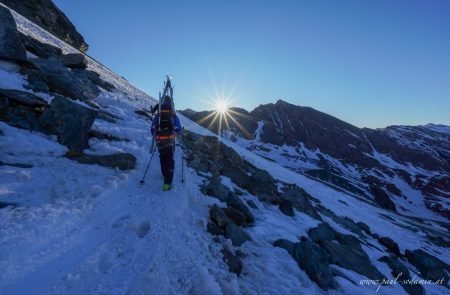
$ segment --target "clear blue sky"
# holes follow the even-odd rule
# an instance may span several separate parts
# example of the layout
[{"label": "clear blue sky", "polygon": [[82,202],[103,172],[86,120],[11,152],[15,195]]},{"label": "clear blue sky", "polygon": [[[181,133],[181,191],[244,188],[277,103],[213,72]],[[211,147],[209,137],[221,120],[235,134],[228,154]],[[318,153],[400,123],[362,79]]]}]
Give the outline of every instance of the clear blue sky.
[{"label": "clear blue sky", "polygon": [[411,0],[267,1],[259,0],[195,1],[172,0],[168,1],[54,0],[56,4],[62,9],[84,36],[90,47],[89,53],[141,89],[156,97],[166,74],[174,75],[176,107],[180,109],[190,108],[200,110],[211,108],[205,101],[218,94],[232,97],[235,105],[250,110],[261,104],[273,102],[280,98],[297,105],[310,106],[361,127],[383,127],[393,124],[417,125],[430,122],[450,125],[450,0]]}]

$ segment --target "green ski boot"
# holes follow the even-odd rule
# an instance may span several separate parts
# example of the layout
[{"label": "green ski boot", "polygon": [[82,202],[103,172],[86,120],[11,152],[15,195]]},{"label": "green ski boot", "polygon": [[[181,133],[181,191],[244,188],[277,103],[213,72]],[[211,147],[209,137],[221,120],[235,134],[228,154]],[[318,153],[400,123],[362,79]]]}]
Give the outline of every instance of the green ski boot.
[{"label": "green ski boot", "polygon": [[162,190],[164,191],[168,191],[173,188],[172,187],[172,186],[168,184],[164,184]]}]

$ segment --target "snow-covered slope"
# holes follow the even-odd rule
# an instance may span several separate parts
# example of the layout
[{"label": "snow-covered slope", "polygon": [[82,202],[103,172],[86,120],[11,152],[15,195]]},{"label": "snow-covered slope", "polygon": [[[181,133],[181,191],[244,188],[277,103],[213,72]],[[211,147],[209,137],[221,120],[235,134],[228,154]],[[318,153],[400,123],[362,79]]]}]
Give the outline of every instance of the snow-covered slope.
[{"label": "snow-covered slope", "polygon": [[448,172],[450,168],[450,139],[447,126],[430,124],[425,126],[392,126],[382,129],[358,128],[331,116],[307,107],[296,106],[280,100],[273,104],[261,105],[251,112],[234,108],[230,109],[223,125],[209,112],[182,111],[185,115],[218,134],[221,125],[221,135],[264,157],[275,161],[283,166],[299,173],[376,202],[381,207],[411,216],[431,218],[442,220],[450,218],[450,205],[448,201],[450,194],[450,176]]},{"label": "snow-covered slope", "polygon": [[[139,187],[139,181],[150,158],[149,118],[136,114],[137,110],[149,109],[154,100],[91,58],[88,67],[117,88],[114,92],[102,91],[95,101],[105,111],[117,118],[115,122],[97,118],[92,128],[123,140],[90,139],[87,154],[131,153],[137,158],[137,167],[129,172],[74,162],[66,157],[67,148],[59,143],[55,137],[21,129],[0,122],[0,160],[10,165],[0,165],[0,205],[6,205],[0,212],[0,294],[364,294],[375,292],[380,284],[368,285],[362,282],[366,277],[336,262],[330,266],[338,284],[335,289],[323,290],[285,249],[273,246],[278,238],[297,242],[301,236],[310,236],[310,229],[326,222],[339,234],[352,236],[358,240],[372,265],[386,278],[393,278],[390,267],[377,259],[391,253],[376,237],[388,237],[396,241],[400,251],[421,249],[450,265],[448,246],[448,224],[428,219],[417,220],[379,208],[371,202],[297,173],[227,139],[221,141],[239,156],[238,161],[268,172],[280,188],[288,184],[300,187],[309,194],[318,220],[298,209],[292,217],[282,213],[278,205],[263,200],[224,175],[220,175],[221,182],[232,191],[240,191],[240,199],[244,200],[255,219],[254,225],[244,228],[251,240],[238,247],[223,236],[214,236],[206,231],[212,205],[224,206],[224,202],[203,194],[201,187],[210,180],[210,175],[185,166],[186,182],[180,183],[182,149],[176,147],[175,190],[161,193],[162,180],[157,154],[152,162],[144,185]],[[15,14],[20,31],[44,42],[54,44],[68,53],[75,50],[28,21]],[[22,89],[28,79],[14,69],[4,67],[1,74],[11,82],[1,87]],[[236,254],[243,262],[242,273],[238,276],[228,270],[229,265],[223,261],[224,249]],[[210,137],[214,134],[180,114],[181,123],[192,133]],[[398,284],[380,287],[379,294],[405,294],[405,290]],[[428,294],[448,294],[448,288],[438,284],[422,286]],[[401,259],[411,276],[420,272],[413,264]],[[366,224],[370,232],[355,229],[359,221]],[[311,256],[311,263],[320,263]]]}]

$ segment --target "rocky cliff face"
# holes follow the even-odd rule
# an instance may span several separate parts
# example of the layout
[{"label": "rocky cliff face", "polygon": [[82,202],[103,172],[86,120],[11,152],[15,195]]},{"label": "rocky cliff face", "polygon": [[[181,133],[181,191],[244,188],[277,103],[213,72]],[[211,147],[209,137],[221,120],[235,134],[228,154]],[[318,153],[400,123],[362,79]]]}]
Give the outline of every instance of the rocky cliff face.
[{"label": "rocky cliff face", "polygon": [[[279,99],[275,104],[261,105],[249,113],[244,110],[229,112],[234,119],[228,119],[229,125],[222,123],[222,135],[227,136],[249,149],[263,156],[279,162],[297,172],[316,178],[373,201],[382,207],[407,214],[415,215],[419,214],[413,207],[420,206],[434,211],[449,218],[448,199],[450,195],[450,186],[448,182],[450,167],[450,127],[439,125],[413,126],[392,126],[382,129],[359,128],[329,115],[308,107],[295,106]],[[218,134],[218,120],[214,121],[212,112],[195,112],[191,110],[182,113]],[[247,127],[244,133],[239,126]]]},{"label": "rocky cliff face", "polygon": [[69,19],[65,15],[51,0],[29,0],[25,1],[9,0],[0,0],[0,2],[4,4],[18,13],[30,20],[69,44],[83,52],[88,51],[88,45],[81,34],[76,29]]},{"label": "rocky cliff face", "polygon": [[[15,19],[9,9],[0,4],[0,14],[1,20],[0,35],[0,120],[11,126],[23,129],[35,131],[49,135],[55,135],[59,143],[65,145],[68,149],[67,157],[76,161],[80,162],[124,169],[133,169],[136,162],[135,157],[128,153],[118,153],[101,156],[87,155],[82,152],[89,147],[89,140],[93,138],[99,138],[115,141],[122,141],[121,139],[93,129],[93,125],[96,120],[100,120],[115,123],[118,117],[111,114],[95,101],[100,97],[113,96],[121,91],[111,84],[115,78],[107,82],[97,72],[87,69],[88,65],[98,69],[98,64],[81,53],[67,53],[68,50],[76,51],[66,45],[65,51],[50,44],[42,42],[18,30]],[[25,4],[30,8],[35,7],[38,12],[44,8],[39,5],[45,2],[36,3],[30,1]],[[8,164],[0,161],[0,166]],[[25,51],[32,53],[29,57]]]}]

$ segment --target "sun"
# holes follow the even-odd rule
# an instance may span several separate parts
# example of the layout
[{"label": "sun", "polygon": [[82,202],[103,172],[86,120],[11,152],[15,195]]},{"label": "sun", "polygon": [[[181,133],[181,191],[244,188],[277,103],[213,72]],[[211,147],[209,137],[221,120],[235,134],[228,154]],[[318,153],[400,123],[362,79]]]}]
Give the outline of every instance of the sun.
[{"label": "sun", "polygon": [[224,100],[219,99],[219,100],[216,101],[214,106],[216,111],[217,112],[222,115],[227,114],[229,107],[229,103]]}]

